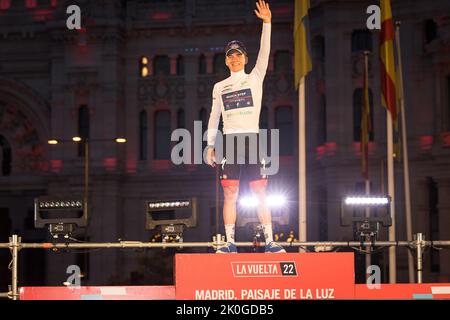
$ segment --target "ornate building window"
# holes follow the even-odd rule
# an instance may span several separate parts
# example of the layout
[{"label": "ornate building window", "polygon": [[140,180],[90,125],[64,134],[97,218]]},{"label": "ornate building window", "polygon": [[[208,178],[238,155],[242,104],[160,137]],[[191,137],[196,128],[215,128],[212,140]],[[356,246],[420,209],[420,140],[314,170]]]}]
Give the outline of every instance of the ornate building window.
[{"label": "ornate building window", "polygon": [[184,75],[184,57],[180,55],[179,57],[178,55],[176,62],[177,60],[177,68],[176,66],[177,75],[182,76],[180,75]]},{"label": "ornate building window", "polygon": [[314,59],[324,62],[325,60],[325,40],[323,36],[321,35],[317,35],[319,36],[314,37],[313,44],[313,48],[312,46],[313,51],[313,55]]},{"label": "ornate building window", "polygon": [[177,112],[177,128],[185,128],[185,111],[183,109],[179,109]]},{"label": "ornate building window", "polygon": [[[361,121],[363,101],[363,88],[358,88],[354,90],[353,97],[353,141],[357,142],[361,141]],[[369,89],[370,116],[371,133],[370,131],[369,140],[372,141],[374,140],[374,134],[373,117],[374,113],[373,102],[373,95],[371,90]]]},{"label": "ornate building window", "polygon": [[213,65],[213,70],[216,75],[224,75],[228,74],[229,71],[227,66],[225,64],[225,54],[223,53],[219,53],[214,56]]},{"label": "ornate building window", "polygon": [[171,142],[170,138],[171,134],[171,122],[170,111],[158,111],[155,113],[154,128],[155,132],[154,151],[154,160],[169,160],[171,151]]},{"label": "ornate building window", "polygon": [[372,52],[373,49],[372,34],[369,30],[354,30],[352,34],[351,46],[352,52],[353,53],[363,52],[364,51],[368,51]]},{"label": "ornate building window", "polygon": [[11,173],[11,164],[12,162],[11,147],[8,141],[1,135],[0,136],[0,156],[1,172],[1,176],[9,176]]},{"label": "ornate building window", "polygon": [[170,75],[170,60],[168,56],[166,55],[158,55],[160,56],[155,56],[153,60],[153,65],[154,75]]},{"label": "ornate building window", "polygon": [[280,156],[289,156],[293,155],[294,145],[294,141],[293,137],[294,137],[292,110],[292,106],[281,106],[276,109],[275,122],[276,120],[276,129],[279,129],[279,152]]},{"label": "ornate building window", "polygon": [[424,38],[425,44],[427,44],[431,42],[437,38],[437,26],[436,22],[432,19],[429,19],[425,21],[424,26]]},{"label": "ornate building window", "polygon": [[85,144],[84,141],[85,139],[89,139],[90,135],[90,124],[89,109],[87,105],[81,105],[78,110],[78,135],[82,138],[82,142],[78,144],[78,156],[83,157],[84,157],[85,153],[85,147],[84,149]]},{"label": "ornate building window", "polygon": [[285,50],[281,50],[283,51],[277,51],[275,54],[275,64],[274,69],[275,67],[275,72],[290,72],[292,69],[291,55],[289,51]]},{"label": "ornate building window", "polygon": [[147,156],[148,136],[148,131],[147,112],[143,109],[139,114],[139,160],[147,160]]},{"label": "ornate building window", "polygon": [[201,74],[206,74],[207,72],[207,65],[206,58],[204,54],[201,54],[198,60],[198,73]]}]

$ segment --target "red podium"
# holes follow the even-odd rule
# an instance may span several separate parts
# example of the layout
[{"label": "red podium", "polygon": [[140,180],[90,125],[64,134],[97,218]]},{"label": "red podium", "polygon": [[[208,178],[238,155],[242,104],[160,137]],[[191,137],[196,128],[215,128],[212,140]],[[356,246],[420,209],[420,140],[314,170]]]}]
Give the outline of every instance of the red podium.
[{"label": "red podium", "polygon": [[287,300],[310,299],[353,299],[355,287],[354,282],[354,253],[314,253],[254,254],[178,254],[175,258],[176,299],[205,300]]}]

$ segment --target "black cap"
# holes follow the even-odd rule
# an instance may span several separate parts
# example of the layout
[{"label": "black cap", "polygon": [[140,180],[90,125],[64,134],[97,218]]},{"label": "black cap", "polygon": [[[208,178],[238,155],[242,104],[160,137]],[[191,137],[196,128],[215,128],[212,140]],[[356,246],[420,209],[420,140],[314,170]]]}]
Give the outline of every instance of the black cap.
[{"label": "black cap", "polygon": [[242,54],[247,55],[247,50],[245,46],[242,42],[237,40],[232,40],[234,41],[230,41],[225,48],[225,52],[226,56],[236,51],[241,53]]}]

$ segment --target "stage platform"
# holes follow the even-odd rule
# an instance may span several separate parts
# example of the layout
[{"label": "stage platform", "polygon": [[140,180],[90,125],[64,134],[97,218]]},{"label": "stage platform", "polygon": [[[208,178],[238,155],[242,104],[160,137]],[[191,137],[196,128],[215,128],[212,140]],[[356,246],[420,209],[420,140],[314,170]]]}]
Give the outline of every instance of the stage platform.
[{"label": "stage platform", "polygon": [[377,288],[370,289],[366,284],[355,284],[354,271],[354,253],[301,253],[267,254],[251,253],[247,254],[175,254],[175,286],[147,286],[51,287],[20,287],[20,300],[191,300],[299,300],[366,299],[370,300],[387,299],[450,299],[450,283],[430,284],[382,284]]}]

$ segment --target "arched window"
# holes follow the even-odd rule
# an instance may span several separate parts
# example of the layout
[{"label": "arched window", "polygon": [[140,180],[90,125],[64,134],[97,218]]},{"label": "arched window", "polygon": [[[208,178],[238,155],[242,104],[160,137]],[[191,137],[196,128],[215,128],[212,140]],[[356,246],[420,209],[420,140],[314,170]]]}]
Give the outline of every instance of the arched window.
[{"label": "arched window", "polygon": [[275,55],[275,72],[289,72],[292,70],[291,55],[289,51],[277,51]]},{"label": "arched window", "polygon": [[178,55],[177,62],[177,75],[184,75],[184,57],[180,55],[179,57]]},{"label": "arched window", "polygon": [[327,142],[327,115],[326,96],[322,93],[318,113],[318,117],[317,121],[318,127],[318,145],[322,145]]},{"label": "arched window", "polygon": [[185,111],[183,109],[179,109],[177,112],[177,128],[185,128]]},{"label": "arched window", "polygon": [[170,60],[168,56],[164,55],[159,55],[161,56],[155,56],[153,63],[154,69],[153,67],[154,73],[154,75],[170,75]]},{"label": "arched window", "polygon": [[352,53],[355,53],[365,51],[370,51],[370,53],[373,49],[372,37],[372,33],[368,30],[354,30],[352,34],[352,38],[351,45]]},{"label": "arched window", "polygon": [[155,114],[154,127],[155,132],[154,151],[154,159],[159,160],[166,160],[170,159],[171,146],[171,142],[170,138],[171,134],[171,126],[170,111],[157,111]]},{"label": "arched window", "polygon": [[312,45],[314,59],[318,60],[323,62],[325,59],[325,40],[323,36],[321,35],[319,35],[315,37],[313,41],[313,47]]},{"label": "arched window", "polygon": [[276,109],[276,114],[275,118],[276,122],[276,128],[279,129],[279,152],[280,156],[288,156],[293,155],[293,151],[294,147],[293,145],[294,141],[293,136],[294,138],[293,126],[292,107],[288,106],[283,106]]},{"label": "arched window", "polygon": [[225,64],[225,54],[223,53],[218,53],[220,54],[216,54],[214,57],[213,65],[214,73],[220,75],[226,75],[228,72],[228,68]]},{"label": "arched window", "polygon": [[[353,122],[354,134],[354,141],[357,142],[361,141],[361,122],[363,102],[363,88],[355,89],[353,96],[353,118],[354,124]],[[369,135],[369,140],[372,141],[374,140],[373,111],[374,113],[373,102],[373,97],[372,92],[369,88],[369,93],[370,115],[370,121],[371,131]]]},{"label": "arched window", "polygon": [[8,141],[1,135],[0,136],[0,154],[1,174],[3,176],[9,176],[11,173],[11,168],[12,158],[11,147]]},{"label": "arched window", "polygon": [[435,39],[437,38],[437,26],[436,22],[432,19],[429,19],[425,21],[424,27],[425,39],[425,43],[427,44],[431,42]]},{"label": "arched window", "polygon": [[207,72],[207,64],[205,55],[201,54],[198,61],[198,73],[201,74],[206,74]]},{"label": "arched window", "polygon": [[82,142],[78,144],[78,156],[83,157],[84,157],[85,153],[85,147],[84,149],[85,143],[84,141],[90,137],[90,122],[89,109],[87,105],[81,105],[78,110],[78,135],[82,138]]},{"label": "arched window", "polygon": [[147,112],[144,110],[139,113],[139,159],[142,160],[147,160],[147,156],[148,136],[148,131]]}]

